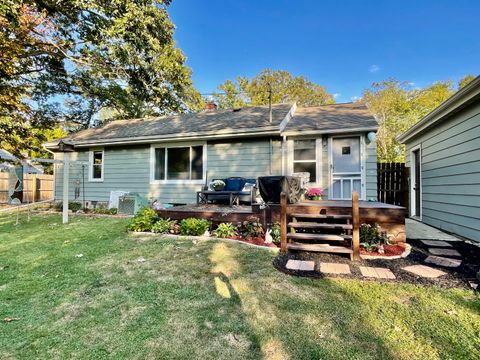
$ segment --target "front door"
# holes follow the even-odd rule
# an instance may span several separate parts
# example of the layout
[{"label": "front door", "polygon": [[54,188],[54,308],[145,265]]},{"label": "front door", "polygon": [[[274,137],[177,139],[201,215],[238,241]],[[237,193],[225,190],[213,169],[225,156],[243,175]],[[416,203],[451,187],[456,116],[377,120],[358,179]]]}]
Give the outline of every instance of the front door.
[{"label": "front door", "polygon": [[412,151],[412,164],[413,170],[412,185],[413,201],[412,212],[411,216],[421,217],[421,168],[420,163],[421,165],[420,149]]},{"label": "front door", "polygon": [[342,199],[346,200],[352,198],[352,192],[357,191],[362,198],[362,189],[361,140],[359,136],[355,137],[333,138],[331,151],[332,155],[331,169],[332,183],[332,199]]}]

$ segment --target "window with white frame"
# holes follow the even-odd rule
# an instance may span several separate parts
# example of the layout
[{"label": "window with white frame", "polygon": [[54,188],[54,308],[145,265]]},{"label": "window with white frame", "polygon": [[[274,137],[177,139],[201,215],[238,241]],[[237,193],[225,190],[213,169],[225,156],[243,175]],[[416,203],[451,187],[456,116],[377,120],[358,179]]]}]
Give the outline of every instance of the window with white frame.
[{"label": "window with white frame", "polygon": [[310,175],[310,182],[315,183],[317,178],[316,169],[316,139],[302,139],[300,140],[294,140],[293,170],[294,173],[303,172],[308,172]]},{"label": "window with white frame", "polygon": [[104,163],[104,151],[102,150],[94,150],[89,153],[90,158],[89,165],[90,163],[89,176],[89,180],[92,181],[103,181]]},{"label": "window with white frame", "polygon": [[202,180],[204,171],[204,145],[199,145],[197,146],[169,147],[155,147],[153,150],[153,181],[187,181]]}]

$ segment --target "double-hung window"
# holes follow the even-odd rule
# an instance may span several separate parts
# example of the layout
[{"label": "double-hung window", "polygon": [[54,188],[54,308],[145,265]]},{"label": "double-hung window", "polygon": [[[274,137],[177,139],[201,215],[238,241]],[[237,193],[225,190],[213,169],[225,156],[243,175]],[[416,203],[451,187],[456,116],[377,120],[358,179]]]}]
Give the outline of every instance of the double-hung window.
[{"label": "double-hung window", "polygon": [[102,150],[94,150],[89,152],[89,166],[90,164],[89,173],[89,181],[103,181],[104,165],[104,151]]},{"label": "double-hung window", "polygon": [[152,163],[153,167],[152,176],[152,181],[169,181],[173,182],[194,181],[202,182],[204,171],[204,145],[197,145],[195,146],[182,146],[154,147],[152,150]]},{"label": "double-hung window", "polygon": [[316,139],[304,139],[300,140],[294,140],[293,163],[293,173],[308,172],[310,175],[310,182],[314,184],[317,180],[317,176],[316,145]]}]

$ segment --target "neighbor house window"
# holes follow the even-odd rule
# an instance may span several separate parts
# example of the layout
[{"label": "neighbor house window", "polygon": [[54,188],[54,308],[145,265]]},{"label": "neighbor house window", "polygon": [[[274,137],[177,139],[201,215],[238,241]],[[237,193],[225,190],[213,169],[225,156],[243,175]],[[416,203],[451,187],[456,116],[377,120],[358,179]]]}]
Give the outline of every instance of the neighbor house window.
[{"label": "neighbor house window", "polygon": [[154,148],[153,164],[154,168],[153,175],[153,180],[160,181],[178,180],[182,181],[199,180],[203,180],[204,152],[204,148],[202,144],[197,146],[173,147],[158,147]]},{"label": "neighbor house window", "polygon": [[104,151],[102,150],[92,150],[94,151],[90,151],[90,159],[89,180],[92,181],[103,181],[103,177],[104,167],[103,168],[104,160]]},{"label": "neighbor house window", "polygon": [[293,169],[294,173],[303,172],[308,172],[310,175],[310,182],[316,182],[316,139],[305,139],[303,140],[294,140],[294,146]]}]

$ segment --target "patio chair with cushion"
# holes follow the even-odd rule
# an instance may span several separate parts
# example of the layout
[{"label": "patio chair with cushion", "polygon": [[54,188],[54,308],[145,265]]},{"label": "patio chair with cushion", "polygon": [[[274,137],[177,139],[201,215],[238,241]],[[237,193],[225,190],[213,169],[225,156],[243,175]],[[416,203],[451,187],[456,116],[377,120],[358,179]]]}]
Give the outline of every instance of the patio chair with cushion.
[{"label": "patio chair with cushion", "polygon": [[221,193],[217,194],[209,194],[208,199],[209,202],[220,203],[228,203],[231,198],[229,192],[238,193],[238,201],[242,203],[246,203],[251,204],[255,202],[257,185],[256,184],[256,179],[248,179],[241,177],[230,177],[223,179],[213,179],[209,182],[208,186],[203,186],[203,192],[213,192],[214,190],[211,185],[215,180],[222,180],[225,184],[225,186]]}]

